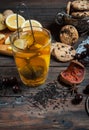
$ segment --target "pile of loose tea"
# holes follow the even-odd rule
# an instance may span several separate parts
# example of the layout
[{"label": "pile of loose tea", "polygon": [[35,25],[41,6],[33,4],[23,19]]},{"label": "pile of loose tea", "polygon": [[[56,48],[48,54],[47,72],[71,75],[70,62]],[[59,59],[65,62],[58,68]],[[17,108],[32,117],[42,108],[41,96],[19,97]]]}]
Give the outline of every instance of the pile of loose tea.
[{"label": "pile of loose tea", "polygon": [[[39,91],[34,95],[31,97],[29,97],[29,101],[31,105],[32,103],[33,107],[38,107],[38,109],[41,105],[42,108],[47,108],[48,104],[52,104],[51,105],[55,104],[54,108],[55,107],[58,108],[60,103],[61,103],[65,104],[66,98],[67,100],[68,95],[70,95],[70,91],[69,88],[64,87],[60,85],[56,82],[51,83],[47,84],[47,86]],[[56,103],[57,99],[58,101],[60,98],[60,101]]]},{"label": "pile of loose tea", "polygon": [[43,108],[48,110],[50,107],[50,105],[52,110],[54,109],[58,110],[57,109],[59,110],[62,106],[62,109],[65,109],[66,105],[68,107],[67,101],[68,97],[71,99],[71,103],[73,103],[75,105],[79,104],[82,100],[83,99],[83,95],[76,90],[78,90],[76,86],[71,86],[73,87],[69,86],[67,87],[63,86],[56,81],[48,84],[47,85],[45,88],[43,88],[36,93],[29,97],[28,96],[28,100],[32,107],[37,108],[43,109]]},{"label": "pile of loose tea", "polygon": [[38,103],[43,106],[47,106],[46,105],[49,99],[53,99],[57,98],[57,97],[59,94],[58,89],[56,84],[50,84],[50,85],[42,90],[41,90],[37,93],[35,93],[37,94],[33,96],[33,101],[37,104]]}]

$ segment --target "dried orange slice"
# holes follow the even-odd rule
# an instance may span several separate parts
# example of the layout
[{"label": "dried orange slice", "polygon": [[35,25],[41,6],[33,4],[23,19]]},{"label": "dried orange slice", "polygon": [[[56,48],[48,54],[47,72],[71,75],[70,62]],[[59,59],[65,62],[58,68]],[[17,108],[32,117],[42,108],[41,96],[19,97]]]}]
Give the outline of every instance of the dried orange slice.
[{"label": "dried orange slice", "polygon": [[[9,30],[14,31],[17,29],[17,14],[14,13],[14,14],[9,15],[6,19],[6,24]],[[22,16],[18,14],[18,27],[21,27],[24,22],[25,22],[25,18]]]}]

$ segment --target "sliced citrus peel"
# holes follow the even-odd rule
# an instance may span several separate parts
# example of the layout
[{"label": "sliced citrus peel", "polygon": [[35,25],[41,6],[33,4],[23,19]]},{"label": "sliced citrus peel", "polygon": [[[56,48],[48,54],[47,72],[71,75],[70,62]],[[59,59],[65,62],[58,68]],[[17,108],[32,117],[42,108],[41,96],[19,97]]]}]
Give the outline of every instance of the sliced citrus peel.
[{"label": "sliced citrus peel", "polygon": [[80,62],[73,60],[68,67],[68,68],[60,73],[60,80],[67,84],[72,85],[80,84],[84,79],[85,72],[85,68],[84,67]]}]

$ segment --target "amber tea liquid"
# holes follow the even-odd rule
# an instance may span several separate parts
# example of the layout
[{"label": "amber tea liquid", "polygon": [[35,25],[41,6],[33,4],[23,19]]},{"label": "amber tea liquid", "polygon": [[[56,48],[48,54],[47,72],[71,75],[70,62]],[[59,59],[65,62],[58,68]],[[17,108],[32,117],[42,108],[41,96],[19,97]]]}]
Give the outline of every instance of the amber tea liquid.
[{"label": "amber tea liquid", "polygon": [[39,29],[41,30],[33,30],[34,36],[34,38],[31,31],[27,31],[19,33],[19,37],[18,39],[16,34],[16,36],[13,40],[13,44],[12,49],[13,47],[14,56],[18,71],[20,75],[22,81],[25,85],[33,87],[38,86],[44,83],[47,77],[49,68],[50,60],[50,45],[51,39],[50,35],[48,31],[44,29]]}]

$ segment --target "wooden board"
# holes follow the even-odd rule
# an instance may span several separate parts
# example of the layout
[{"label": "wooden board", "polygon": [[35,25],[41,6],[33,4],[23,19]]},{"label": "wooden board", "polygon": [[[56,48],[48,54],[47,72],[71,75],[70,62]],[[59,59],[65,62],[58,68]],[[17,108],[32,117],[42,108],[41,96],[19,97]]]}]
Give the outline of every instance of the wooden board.
[{"label": "wooden board", "polygon": [[12,47],[9,45],[3,45],[5,44],[2,45],[1,43],[0,48],[0,54],[9,55],[7,56],[12,56],[13,55],[11,50],[9,50],[9,47]]}]

